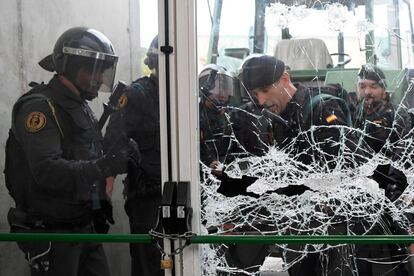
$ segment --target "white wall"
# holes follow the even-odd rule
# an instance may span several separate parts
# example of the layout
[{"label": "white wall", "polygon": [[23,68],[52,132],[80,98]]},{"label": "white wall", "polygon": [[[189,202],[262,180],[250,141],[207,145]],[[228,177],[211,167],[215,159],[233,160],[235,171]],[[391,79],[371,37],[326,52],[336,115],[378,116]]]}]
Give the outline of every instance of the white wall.
[{"label": "white wall", "polygon": [[[112,41],[119,58],[116,80],[122,80],[128,83],[142,74],[140,62],[145,52],[140,46],[139,5],[139,0],[21,0],[0,0],[0,17],[3,21],[0,25],[0,143],[0,171],[4,170],[4,149],[11,118],[11,109],[16,99],[22,94],[28,90],[28,82],[33,81],[40,82],[49,80],[52,74],[43,70],[37,63],[52,51],[55,41],[62,32],[71,27],[78,26],[87,26],[101,31]],[[24,275],[28,273],[22,254],[13,243],[0,243],[0,275]],[[114,275],[129,275],[129,251],[127,243],[116,245],[106,245],[108,258]],[[128,233],[129,229],[127,218],[123,210],[122,185],[119,180],[115,189],[114,199],[115,213],[117,224],[111,231]],[[13,203],[7,192],[4,183],[4,175],[0,173],[0,232],[8,232],[8,225],[6,219],[6,215],[9,208]],[[102,103],[108,95],[102,95],[91,104],[99,117]]]}]

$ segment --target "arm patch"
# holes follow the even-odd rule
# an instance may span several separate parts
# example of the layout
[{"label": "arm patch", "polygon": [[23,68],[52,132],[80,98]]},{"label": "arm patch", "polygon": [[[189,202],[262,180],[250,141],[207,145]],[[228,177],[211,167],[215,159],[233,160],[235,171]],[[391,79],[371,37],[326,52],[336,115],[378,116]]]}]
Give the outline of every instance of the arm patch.
[{"label": "arm patch", "polygon": [[31,113],[27,115],[25,122],[25,128],[27,132],[31,133],[35,133],[39,131],[45,127],[46,125],[46,117],[44,113],[43,112],[39,112],[35,111],[37,112],[31,112]]}]

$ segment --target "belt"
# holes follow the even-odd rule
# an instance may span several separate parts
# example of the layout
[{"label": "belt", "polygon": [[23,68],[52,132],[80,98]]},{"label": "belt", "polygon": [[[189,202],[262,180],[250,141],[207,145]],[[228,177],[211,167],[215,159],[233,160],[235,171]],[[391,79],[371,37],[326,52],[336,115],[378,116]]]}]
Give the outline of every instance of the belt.
[{"label": "belt", "polygon": [[45,229],[50,230],[63,230],[80,231],[84,231],[89,229],[89,228],[93,229],[91,220],[87,220],[83,221],[70,223],[66,222],[46,222],[44,221],[42,225]]}]

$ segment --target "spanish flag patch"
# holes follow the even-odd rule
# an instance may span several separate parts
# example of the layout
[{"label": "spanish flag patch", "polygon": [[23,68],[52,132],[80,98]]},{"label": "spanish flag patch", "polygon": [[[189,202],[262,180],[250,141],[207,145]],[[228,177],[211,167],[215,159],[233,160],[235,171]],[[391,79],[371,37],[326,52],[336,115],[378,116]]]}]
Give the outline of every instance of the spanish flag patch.
[{"label": "spanish flag patch", "polygon": [[337,116],[333,114],[331,115],[326,118],[326,120],[329,124],[330,123],[336,120],[337,118]]}]

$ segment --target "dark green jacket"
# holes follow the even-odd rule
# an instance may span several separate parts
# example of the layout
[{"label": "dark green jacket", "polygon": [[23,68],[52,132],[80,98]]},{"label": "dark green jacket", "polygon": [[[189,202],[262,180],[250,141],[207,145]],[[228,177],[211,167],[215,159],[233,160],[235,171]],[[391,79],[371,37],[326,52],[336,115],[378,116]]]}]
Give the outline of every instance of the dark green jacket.
[{"label": "dark green jacket", "polygon": [[[26,211],[49,223],[85,223],[92,219],[92,209],[99,209],[99,199],[105,199],[104,189],[105,181],[94,162],[102,155],[102,136],[98,127],[96,118],[87,103],[64,86],[56,76],[46,85],[39,85],[23,96],[16,103],[13,110],[12,130],[24,153],[29,170],[27,178],[30,183],[27,189]],[[96,200],[94,207],[92,203],[93,196]]]}]

